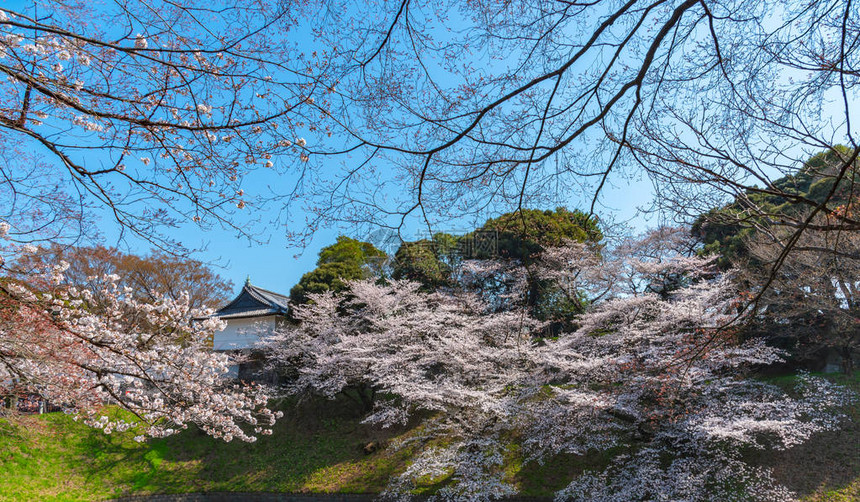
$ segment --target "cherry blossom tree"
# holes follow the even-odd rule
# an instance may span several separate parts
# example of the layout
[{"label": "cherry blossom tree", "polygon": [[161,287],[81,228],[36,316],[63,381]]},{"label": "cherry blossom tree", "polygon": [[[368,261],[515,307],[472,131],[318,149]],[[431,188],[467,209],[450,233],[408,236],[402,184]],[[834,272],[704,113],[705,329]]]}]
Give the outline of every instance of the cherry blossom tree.
[{"label": "cherry blossom tree", "polygon": [[[220,322],[206,317],[207,312],[191,308],[188,294],[175,298],[165,295],[155,301],[143,302],[128,287],[120,286],[117,275],[101,277],[98,291],[61,286],[66,263],[62,262],[42,271],[28,282],[5,278],[0,281],[0,394],[20,393],[37,394],[107,433],[138,427],[141,433],[136,439],[171,435],[193,424],[214,437],[230,440],[254,441],[257,435],[269,433],[279,413],[266,408],[268,397],[264,388],[239,383],[225,378],[230,362],[227,355],[211,352],[209,342],[213,332],[222,327]],[[118,418],[103,411],[108,403],[129,411],[133,418]],[[97,296],[98,309],[91,308]]]},{"label": "cherry blossom tree", "polygon": [[320,52],[305,53],[289,38],[300,32],[299,19],[307,7],[300,2],[238,2],[220,9],[196,0],[177,2],[86,2],[48,0],[19,4],[20,9],[0,8],[0,73],[5,77],[0,85],[0,142],[2,149],[0,196],[10,211],[0,216],[11,225],[9,236],[18,241],[73,239],[94,234],[93,215],[105,215],[125,231],[173,250],[178,244],[164,229],[178,225],[224,226],[250,236],[255,233],[239,211],[260,206],[272,193],[245,193],[243,177],[256,170],[282,173],[308,159],[306,133],[324,129],[319,104],[325,103],[327,54]]},{"label": "cherry blossom tree", "polygon": [[309,160],[305,134],[325,131],[320,106],[334,89],[325,83],[328,54],[296,47],[299,19],[308,7],[302,2],[239,2],[221,8],[197,0],[178,2],[89,2],[40,0],[0,8],[0,122],[0,237],[12,242],[0,249],[3,311],[0,332],[0,383],[5,391],[36,392],[107,431],[128,428],[128,423],[101,418],[98,411],[103,403],[115,403],[136,415],[151,435],[165,435],[193,423],[214,436],[247,440],[268,431],[276,415],[266,408],[263,389],[239,387],[223,379],[227,357],[209,352],[206,341],[216,327],[211,321],[190,322],[206,313],[190,308],[187,294],[138,300],[144,292],[127,290],[111,275],[96,278],[92,288],[61,284],[62,263],[17,281],[7,277],[9,264],[34,251],[16,244],[76,244],[100,238],[100,217],[119,226],[121,237],[132,234],[169,253],[182,254],[187,250],[170,233],[169,228],[189,224],[205,228],[224,227],[254,238],[254,223],[265,200],[290,195],[289,186],[276,194],[248,193],[243,179],[251,172],[280,174]]},{"label": "cherry blossom tree", "polygon": [[[674,251],[627,256],[623,264],[600,258],[599,251],[574,243],[564,248],[545,251],[545,278],[580,287],[595,299],[588,310],[576,319],[577,328],[552,339],[538,337],[543,325],[521,308],[499,309],[477,294],[462,291],[426,292],[417,283],[357,281],[341,294],[310,295],[312,302],[295,308],[300,324],[271,336],[265,346],[275,361],[297,365],[298,376],[287,390],[332,396],[358,384],[376,391],[376,398],[364,421],[385,426],[405,422],[421,410],[432,412],[408,443],[416,453],[413,463],[389,484],[388,495],[408,498],[413,489],[425,482],[439,483],[438,497],[447,500],[488,500],[516,493],[515,486],[505,476],[504,465],[511,444],[518,444],[526,462],[543,462],[560,453],[582,454],[613,448],[614,461],[605,471],[584,473],[558,494],[557,499],[598,500],[723,500],[740,495],[766,501],[791,497],[766,470],[746,464],[740,452],[745,448],[788,448],[838,424],[838,408],[849,400],[847,393],[819,378],[803,375],[795,395],[747,376],[747,369],[779,361],[782,354],[759,339],[742,340],[737,333],[748,312],[731,274],[716,275],[712,260],[686,257]],[[668,274],[686,276],[672,288],[655,292],[639,285],[657,283]],[[638,272],[632,284],[622,279],[631,269]],[[637,249],[654,250],[653,242]],[[472,267],[486,270],[484,262]]]}]

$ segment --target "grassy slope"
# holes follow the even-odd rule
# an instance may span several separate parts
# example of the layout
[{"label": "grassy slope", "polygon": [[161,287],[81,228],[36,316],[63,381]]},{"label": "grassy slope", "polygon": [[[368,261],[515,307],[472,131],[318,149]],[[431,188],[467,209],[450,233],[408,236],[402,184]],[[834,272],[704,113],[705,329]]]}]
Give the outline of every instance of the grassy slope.
[{"label": "grassy slope", "polygon": [[352,492],[377,491],[405,461],[409,451],[395,453],[388,451],[366,456],[361,448],[370,441],[384,441],[401,431],[393,431],[386,434],[361,425],[347,414],[338,414],[332,406],[304,408],[299,416],[287,417],[276,426],[275,433],[252,444],[236,442],[226,444],[191,430],[173,437],[139,444],[131,440],[133,433],[105,435],[73,421],[67,416],[60,414],[21,418],[15,427],[6,424],[0,435],[0,500],[29,500],[52,497],[62,500],[89,500],[133,493],[213,491],[339,491]]},{"label": "grassy slope", "polygon": [[[131,440],[133,433],[107,436],[59,414],[20,418],[15,425],[0,421],[0,500],[93,500],[134,493],[214,491],[337,492],[377,492],[385,485],[388,479],[406,466],[411,451],[386,448],[366,456],[362,447],[372,441],[382,445],[415,432],[416,428],[384,431],[359,424],[345,403],[304,404],[298,413],[286,417],[277,425],[275,434],[252,444],[219,442],[192,430],[173,437],[139,445]],[[803,446],[762,460],[775,468],[779,480],[815,502],[860,500],[860,405],[850,411],[853,421],[842,431],[819,435]],[[571,477],[589,467],[598,468],[609,460],[607,455],[556,458],[542,466],[521,463],[516,448],[511,448],[506,469],[509,478],[527,495],[548,495],[564,486]],[[842,381],[860,393],[860,373]]]},{"label": "grassy slope", "polygon": [[[856,401],[846,412],[847,418],[840,430],[817,434],[803,444],[789,450],[769,455],[763,463],[774,468],[776,478],[783,484],[802,496],[805,501],[814,502],[843,502],[860,501],[860,401]],[[837,375],[828,376],[831,380],[851,388],[860,399],[860,371],[856,371],[853,376]]]}]

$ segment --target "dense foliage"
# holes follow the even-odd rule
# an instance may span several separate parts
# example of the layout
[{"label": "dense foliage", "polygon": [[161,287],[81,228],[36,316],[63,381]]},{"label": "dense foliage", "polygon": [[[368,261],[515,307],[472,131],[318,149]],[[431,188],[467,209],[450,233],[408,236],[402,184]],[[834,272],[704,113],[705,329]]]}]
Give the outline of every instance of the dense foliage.
[{"label": "dense foliage", "polygon": [[749,254],[747,241],[757,233],[772,228],[787,227],[793,223],[798,225],[804,215],[809,214],[809,206],[790,197],[798,196],[818,204],[827,203],[836,210],[846,213],[853,211],[858,197],[854,189],[858,174],[856,167],[852,168],[836,183],[838,171],[843,158],[850,157],[852,152],[847,146],[837,145],[833,149],[820,152],[812,156],[796,171],[773,181],[777,194],[748,191],[736,197],[731,203],[711,210],[699,216],[692,226],[692,232],[704,242],[703,253],[719,255],[722,267],[740,266],[745,261],[756,258]]},{"label": "dense foliage", "polygon": [[376,274],[380,271],[386,257],[384,252],[375,248],[372,244],[340,235],[335,244],[325,247],[320,251],[318,260],[315,269],[304,274],[296,285],[290,291],[291,300],[295,303],[301,303],[306,302],[309,294],[320,293],[326,291],[340,291],[344,289],[348,281],[366,278]]},{"label": "dense foliage", "polygon": [[[745,282],[754,295],[758,308],[751,331],[769,337],[789,351],[795,363],[821,370],[829,361],[837,361],[849,375],[860,352],[860,299],[857,292],[860,284],[860,248],[856,232],[831,228],[836,218],[825,213],[818,213],[788,196],[747,193],[728,204],[702,215],[691,230],[704,240],[703,254],[721,253],[720,264],[724,267],[734,266],[740,269]],[[786,176],[774,182],[781,192],[811,200],[818,204],[828,203],[840,215],[850,216],[856,214],[858,197],[854,187],[857,176],[856,162],[837,183],[836,175],[843,158],[853,153],[849,148],[842,146],[813,155],[796,174]]]},{"label": "dense foliage", "polygon": [[[543,280],[532,270],[535,260],[544,250],[569,242],[586,242],[598,249],[603,236],[597,218],[580,211],[560,207],[553,210],[528,209],[507,213],[487,221],[473,231],[460,235],[437,233],[432,238],[403,243],[395,254],[392,275],[396,279],[406,279],[421,283],[426,290],[431,291],[440,288],[464,289],[482,294],[490,301],[497,304],[504,299],[508,301],[514,297],[515,281],[523,272],[520,267],[525,267],[527,294],[520,298],[535,317],[541,320],[555,321],[546,327],[551,332],[558,331],[565,323],[564,319],[582,311],[587,300],[575,291],[563,290],[553,283]],[[463,275],[463,263],[469,260],[495,260],[498,265],[496,274],[483,276]]]},{"label": "dense foliage", "polygon": [[[502,258],[529,261],[547,248],[560,246],[568,241],[597,243],[604,238],[597,219],[579,210],[569,210],[563,207],[559,207],[554,210],[544,210],[526,209],[504,214],[496,218],[489,219],[477,230],[478,232],[498,232],[498,253]],[[487,255],[478,255],[477,258],[494,258]]]},{"label": "dense foliage", "polygon": [[[521,445],[529,461],[542,462],[559,453],[620,452],[606,472],[585,473],[558,494],[559,499],[630,500],[676,499],[723,500],[737,496],[773,501],[791,498],[765,471],[748,467],[740,453],[747,448],[791,448],[816,432],[838,426],[838,417],[832,410],[848,400],[844,392],[817,378],[805,377],[794,395],[746,376],[749,369],[781,360],[781,353],[758,339],[741,340],[737,331],[749,313],[731,275],[717,273],[711,260],[678,254],[674,246],[654,244],[662,238],[652,235],[641,241],[627,243],[627,251],[605,257],[587,245],[574,242],[544,251],[534,264],[541,278],[577,290],[594,301],[575,320],[577,327],[552,339],[539,337],[544,324],[519,303],[493,304],[477,293],[454,290],[427,291],[412,281],[353,281],[343,293],[312,294],[313,302],[295,307],[300,323],[272,336],[266,346],[273,361],[297,366],[298,378],[287,387],[292,392],[331,396],[363,389],[368,412],[365,421],[385,426],[403,423],[420,411],[432,411],[423,436],[409,441],[420,453],[411,466],[388,487],[392,494],[405,496],[422,479],[446,480],[437,494],[447,499],[484,500],[513,494],[514,488],[503,481],[502,461],[511,442]],[[497,275],[506,264],[474,260],[466,265],[465,276]],[[528,290],[525,274],[519,275],[519,293]],[[681,235],[659,231],[661,237]]]}]

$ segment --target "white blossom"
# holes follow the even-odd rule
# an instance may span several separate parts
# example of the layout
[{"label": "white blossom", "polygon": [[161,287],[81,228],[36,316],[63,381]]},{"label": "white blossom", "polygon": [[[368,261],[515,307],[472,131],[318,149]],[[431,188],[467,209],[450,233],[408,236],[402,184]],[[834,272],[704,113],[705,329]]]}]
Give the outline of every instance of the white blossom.
[{"label": "white blossom", "polygon": [[[735,333],[746,315],[731,273],[714,274],[711,260],[689,257],[651,241],[633,244],[621,253],[569,243],[562,249],[547,250],[534,271],[542,278],[587,295],[593,302],[575,321],[576,328],[553,339],[541,338],[544,324],[513,303],[461,290],[426,292],[413,281],[351,281],[343,293],[310,294],[308,303],[292,306],[298,325],[282,329],[262,343],[274,364],[289,368],[298,376],[285,390],[291,393],[358,396],[366,411],[365,422],[387,426],[405,423],[420,410],[431,413],[419,435],[402,444],[419,453],[404,473],[393,479],[386,494],[407,497],[421,480],[448,480],[436,497],[448,500],[486,500],[511,495],[515,489],[505,482],[502,455],[511,437],[517,437],[526,462],[542,462],[560,453],[581,454],[638,444],[627,456],[619,455],[605,471],[585,474],[558,493],[558,500],[723,500],[733,494],[769,500],[786,500],[793,496],[765,471],[743,463],[740,448],[790,448],[820,431],[836,428],[841,417],[837,410],[852,399],[842,389],[807,375],[799,377],[800,386],[794,398],[772,385],[746,377],[743,369],[781,361],[781,352],[756,339],[739,342]],[[465,286],[503,273],[514,284],[526,284],[526,276],[509,264],[468,261],[458,275]]]},{"label": "white blossom", "polygon": [[[6,310],[0,318],[0,390],[7,393],[10,382],[18,382],[16,391],[37,393],[50,401],[67,407],[67,411],[106,433],[140,427],[143,433],[136,438],[169,436],[194,424],[216,438],[254,441],[254,431],[267,434],[280,414],[266,408],[268,396],[260,386],[238,385],[223,377],[231,362],[226,354],[211,352],[208,342],[214,331],[223,327],[223,323],[191,308],[187,293],[175,299],[165,296],[146,303],[137,300],[128,288],[117,287],[118,275],[102,276],[98,290],[60,287],[67,264],[62,261],[56,266],[44,271],[44,282],[54,285],[54,290],[38,291],[23,283],[11,281],[3,286],[4,301],[16,304],[18,308]],[[114,404],[131,411],[140,417],[138,424],[108,417],[101,412],[105,404]],[[91,305],[97,297],[99,304],[98,314],[80,306]]]},{"label": "white blossom", "polygon": [[89,131],[102,132],[105,130],[104,126],[96,122],[87,119],[86,117],[78,115],[74,118],[73,123]]}]

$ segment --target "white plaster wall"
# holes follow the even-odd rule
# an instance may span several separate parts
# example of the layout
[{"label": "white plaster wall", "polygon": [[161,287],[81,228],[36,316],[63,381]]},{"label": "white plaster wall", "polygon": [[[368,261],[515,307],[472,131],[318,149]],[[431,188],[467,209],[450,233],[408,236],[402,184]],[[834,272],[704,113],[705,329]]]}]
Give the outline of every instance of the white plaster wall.
[{"label": "white plaster wall", "polygon": [[215,333],[213,339],[213,348],[217,351],[251,348],[264,337],[268,335],[274,328],[276,324],[276,316],[233,319],[228,319],[226,329]]}]

